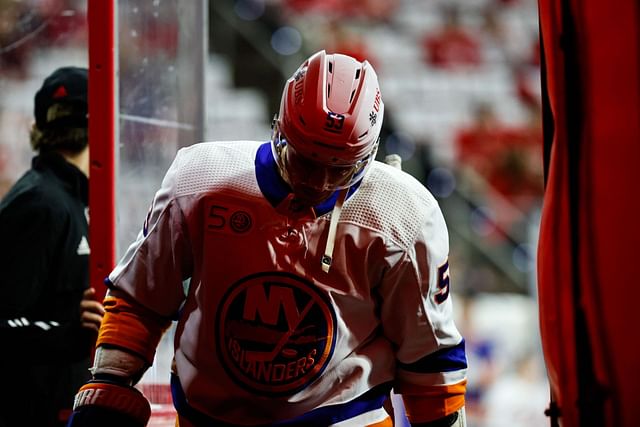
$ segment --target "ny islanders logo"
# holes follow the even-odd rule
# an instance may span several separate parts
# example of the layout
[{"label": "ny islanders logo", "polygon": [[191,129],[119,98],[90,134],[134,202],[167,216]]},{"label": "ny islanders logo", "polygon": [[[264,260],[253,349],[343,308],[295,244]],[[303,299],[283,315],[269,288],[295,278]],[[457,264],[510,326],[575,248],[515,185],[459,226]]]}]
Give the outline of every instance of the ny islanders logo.
[{"label": "ny islanders logo", "polygon": [[267,395],[295,393],[318,377],[329,362],[335,343],[336,326],[335,313],[327,298],[311,284],[296,276],[284,273],[263,273],[244,278],[229,289],[222,300],[217,317],[216,339],[218,352],[227,371],[239,385],[255,393]]}]

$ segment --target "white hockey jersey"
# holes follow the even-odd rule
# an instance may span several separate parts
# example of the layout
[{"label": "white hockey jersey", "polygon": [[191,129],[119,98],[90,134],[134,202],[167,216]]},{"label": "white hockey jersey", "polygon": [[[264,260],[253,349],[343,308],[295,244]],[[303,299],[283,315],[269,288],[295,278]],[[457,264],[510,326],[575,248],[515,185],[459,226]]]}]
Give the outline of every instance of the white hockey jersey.
[{"label": "white hockey jersey", "polygon": [[391,386],[401,389],[403,385],[434,386],[458,383],[465,378],[464,341],[452,321],[448,259],[448,233],[441,211],[433,196],[413,176],[376,161],[357,188],[352,188],[339,219],[331,268],[327,274],[321,268],[331,213],[337,195],[314,209],[301,209],[289,195],[288,187],[279,176],[268,142],[236,141],[201,143],[180,150],[157,193],[142,232],[109,277],[110,287],[123,291],[150,310],[178,320],[175,339],[175,376],[172,380],[177,409],[199,424],[272,425],[331,425],[369,413],[378,414]]}]

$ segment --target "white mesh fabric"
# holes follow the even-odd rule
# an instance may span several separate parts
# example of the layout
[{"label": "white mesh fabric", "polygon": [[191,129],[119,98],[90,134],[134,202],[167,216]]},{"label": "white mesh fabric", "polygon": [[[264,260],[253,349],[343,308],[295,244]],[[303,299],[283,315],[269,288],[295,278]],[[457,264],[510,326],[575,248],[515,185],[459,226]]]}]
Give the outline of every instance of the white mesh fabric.
[{"label": "white mesh fabric", "polygon": [[236,191],[252,196],[259,195],[254,168],[237,167],[241,164],[253,166],[257,148],[262,143],[253,141],[225,141],[223,142],[212,142],[197,144],[185,149],[182,157],[177,179],[176,197],[199,193],[205,191],[225,189]]},{"label": "white mesh fabric", "polygon": [[[420,209],[420,207],[437,208],[437,202],[424,186],[410,175],[382,163],[375,161],[357,192],[346,201],[339,222],[347,222],[373,230],[387,237],[402,248],[407,249],[413,245],[415,236],[424,224],[425,219],[431,214],[431,209]],[[256,150],[261,143],[253,141],[226,141],[196,144],[183,150],[176,189],[176,197],[214,190],[228,190],[240,192],[248,197],[262,197],[256,182],[254,168],[246,168],[247,164],[254,165]],[[244,167],[237,166],[244,163]]]},{"label": "white mesh fabric", "polygon": [[[392,167],[375,161],[357,192],[347,201],[341,215],[340,222],[350,222],[379,232],[393,241],[401,247],[407,249],[412,246],[416,235],[424,224],[425,219],[437,205],[436,201],[424,186],[411,176]],[[418,209],[425,206],[429,208],[424,210]]]}]

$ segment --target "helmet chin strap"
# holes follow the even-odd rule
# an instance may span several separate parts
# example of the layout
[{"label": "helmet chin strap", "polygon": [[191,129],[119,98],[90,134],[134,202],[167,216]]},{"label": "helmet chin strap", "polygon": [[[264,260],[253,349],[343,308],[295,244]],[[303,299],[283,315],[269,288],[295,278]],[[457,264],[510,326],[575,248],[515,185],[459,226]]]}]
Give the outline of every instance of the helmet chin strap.
[{"label": "helmet chin strap", "polygon": [[337,227],[341,213],[342,207],[348,193],[349,187],[341,190],[338,197],[331,214],[330,223],[324,254],[321,261],[322,269],[325,273],[328,273],[332,263],[332,257],[337,229]]}]

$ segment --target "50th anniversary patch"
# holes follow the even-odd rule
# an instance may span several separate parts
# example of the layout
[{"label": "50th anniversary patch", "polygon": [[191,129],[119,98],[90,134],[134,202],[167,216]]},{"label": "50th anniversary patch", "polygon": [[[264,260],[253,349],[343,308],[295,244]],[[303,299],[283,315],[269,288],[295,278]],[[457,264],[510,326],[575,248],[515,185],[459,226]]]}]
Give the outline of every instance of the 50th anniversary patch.
[{"label": "50th anniversary patch", "polygon": [[226,292],[217,315],[216,341],[219,355],[227,371],[239,385],[255,393],[267,395],[295,393],[314,380],[324,370],[332,355],[335,342],[336,324],[335,313],[326,296],[320,292],[311,284],[299,277],[285,273],[263,273],[247,277],[236,283]]}]

